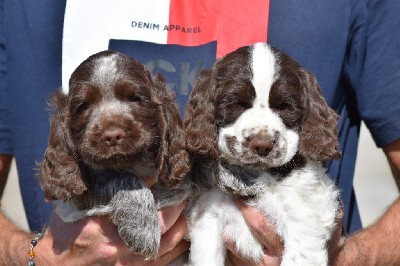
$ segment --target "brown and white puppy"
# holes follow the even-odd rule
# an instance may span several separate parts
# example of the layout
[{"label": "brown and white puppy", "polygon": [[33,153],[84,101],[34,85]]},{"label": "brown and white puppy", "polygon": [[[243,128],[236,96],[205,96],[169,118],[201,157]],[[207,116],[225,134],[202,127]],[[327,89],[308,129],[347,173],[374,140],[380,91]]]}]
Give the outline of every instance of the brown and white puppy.
[{"label": "brown and white puppy", "polygon": [[190,97],[184,121],[188,150],[192,157],[194,181],[205,189],[192,207],[189,217],[189,233],[191,244],[190,263],[194,265],[224,265],[226,253],[223,242],[223,236],[234,240],[239,254],[257,262],[261,260],[264,248],[249,230],[240,212],[233,202],[233,196],[247,197],[247,204],[255,206],[271,219],[284,243],[282,265],[326,265],[328,261],[326,245],[335,227],[335,217],[339,207],[338,190],[328,176],[324,167],[324,161],[339,158],[337,132],[337,115],[329,108],[322,95],[315,77],[287,55],[263,43],[259,43],[241,48],[223,57],[209,70],[203,70]]},{"label": "brown and white puppy", "polygon": [[[148,257],[154,257],[159,249],[160,227],[157,209],[162,206],[182,201],[188,191],[181,186],[189,169],[188,155],[185,149],[185,140],[178,111],[173,94],[168,92],[161,76],[154,78],[144,66],[128,56],[113,51],[104,51],[91,56],[77,67],[71,76],[69,83],[69,93],[65,94],[59,89],[53,97],[55,112],[52,118],[49,143],[40,167],[39,180],[47,200],[55,202],[55,210],[65,222],[71,222],[93,215],[110,215],[125,243],[135,252]],[[156,183],[153,194],[147,185]]]}]

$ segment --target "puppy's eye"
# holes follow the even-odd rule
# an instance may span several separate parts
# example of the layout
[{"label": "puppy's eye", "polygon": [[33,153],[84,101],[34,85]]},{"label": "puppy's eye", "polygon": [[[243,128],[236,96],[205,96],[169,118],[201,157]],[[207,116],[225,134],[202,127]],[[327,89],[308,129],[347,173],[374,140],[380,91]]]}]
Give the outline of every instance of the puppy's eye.
[{"label": "puppy's eye", "polygon": [[90,104],[87,102],[83,102],[79,104],[78,104],[75,110],[75,113],[78,114],[85,111],[89,108]]},{"label": "puppy's eye", "polygon": [[133,95],[128,96],[128,101],[133,102],[142,102],[142,101],[141,97],[138,96],[133,94]]},{"label": "puppy's eye", "polygon": [[246,110],[250,108],[251,108],[251,103],[246,101],[238,101],[237,104],[240,108],[242,108]]},{"label": "puppy's eye", "polygon": [[289,107],[291,107],[289,103],[285,102],[282,102],[280,103],[274,107],[274,109],[281,110],[286,110],[291,108]]}]

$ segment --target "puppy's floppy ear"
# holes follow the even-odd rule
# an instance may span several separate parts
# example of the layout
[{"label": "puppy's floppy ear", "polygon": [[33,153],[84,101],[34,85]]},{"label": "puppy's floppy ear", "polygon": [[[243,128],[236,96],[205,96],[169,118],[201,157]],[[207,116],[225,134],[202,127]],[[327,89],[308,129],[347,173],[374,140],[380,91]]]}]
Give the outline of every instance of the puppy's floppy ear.
[{"label": "puppy's floppy ear", "polygon": [[209,188],[213,185],[213,181],[212,170],[215,169],[215,165],[218,161],[219,155],[217,130],[215,123],[215,93],[213,93],[213,74],[212,70],[203,70],[200,74],[198,78],[191,94],[185,111],[184,126],[188,151],[190,155],[192,166],[191,179],[197,184]]},{"label": "puppy's floppy ear", "polygon": [[52,103],[55,108],[55,112],[52,117],[50,131],[48,146],[44,155],[44,159],[39,165],[39,181],[45,195],[46,200],[67,200],[73,197],[73,196],[82,194],[87,188],[82,179],[79,167],[74,156],[72,149],[71,141],[68,136],[66,125],[67,103],[67,95],[63,94],[61,90],[59,90],[53,96]]},{"label": "puppy's floppy ear", "polygon": [[219,157],[219,153],[217,141],[218,139],[215,123],[215,96],[212,92],[212,70],[202,70],[198,78],[191,94],[185,111],[184,126],[186,137],[188,151],[191,153],[205,156],[215,160]]},{"label": "puppy's floppy ear", "polygon": [[161,116],[160,133],[161,131],[160,147],[158,153],[158,179],[162,186],[169,188],[178,186],[179,184],[190,170],[189,156],[186,150],[185,137],[177,105],[175,101],[175,94],[171,91],[167,91],[165,80],[161,75],[157,75],[155,79],[155,83],[159,99],[162,117]]},{"label": "puppy's floppy ear", "polygon": [[300,77],[301,84],[307,94],[309,100],[308,113],[305,118],[301,131],[300,136],[299,153],[304,156],[313,160],[322,161],[333,159],[338,159],[341,157],[341,153],[337,150],[338,146],[338,128],[337,124],[338,120],[338,116],[328,105],[322,95],[321,90],[313,74],[301,68],[300,73],[301,79]]}]

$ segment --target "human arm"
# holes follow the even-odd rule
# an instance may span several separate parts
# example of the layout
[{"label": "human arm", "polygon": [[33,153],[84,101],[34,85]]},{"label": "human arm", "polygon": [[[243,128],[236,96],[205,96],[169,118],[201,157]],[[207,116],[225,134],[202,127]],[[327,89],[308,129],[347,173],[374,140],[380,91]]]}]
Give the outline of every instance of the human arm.
[{"label": "human arm", "polygon": [[3,193],[7,180],[12,158],[12,155],[2,154],[0,154],[0,200],[1,198]]},{"label": "human arm", "polygon": [[391,167],[394,178],[395,181],[400,192],[400,139],[393,142],[387,146],[383,148],[384,151]]},{"label": "human arm", "polygon": [[[348,265],[353,264],[356,262],[361,265],[395,265],[400,264],[400,241],[400,197],[392,205],[383,215],[383,216],[370,226],[347,237],[345,243],[341,248],[334,265]],[[388,159],[393,171],[399,189],[400,157],[400,140],[396,140],[385,147],[383,149]]]},{"label": "human arm", "polygon": [[[34,250],[36,254],[35,261],[38,265],[91,265],[95,264],[108,265],[164,265],[187,250],[189,245],[188,243],[182,240],[187,230],[185,219],[181,212],[185,205],[182,204],[178,206],[167,207],[159,211],[160,218],[162,226],[162,235],[159,254],[156,260],[149,260],[145,261],[143,257],[131,253],[123,243],[118,234],[115,225],[111,223],[109,219],[105,217],[93,217],[72,223],[63,223],[56,214],[53,214],[49,227],[46,231],[44,237],[38,243]],[[0,264],[19,265],[27,264],[29,258],[28,253],[30,241],[34,238],[34,234],[26,232],[18,228],[8,219],[4,215],[0,214],[0,253]]]},{"label": "human arm", "polygon": [[400,199],[397,199],[394,203],[380,219],[374,224],[347,237],[336,258],[333,265],[396,265],[400,264],[400,244],[399,240],[400,236]]}]

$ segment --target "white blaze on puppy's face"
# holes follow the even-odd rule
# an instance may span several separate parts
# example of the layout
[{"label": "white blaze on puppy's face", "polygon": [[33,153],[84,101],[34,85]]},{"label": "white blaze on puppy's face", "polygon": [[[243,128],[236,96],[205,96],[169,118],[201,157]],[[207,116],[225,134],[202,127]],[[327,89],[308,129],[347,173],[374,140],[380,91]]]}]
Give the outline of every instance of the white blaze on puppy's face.
[{"label": "white blaze on puppy's face", "polygon": [[276,61],[271,49],[267,46],[261,43],[257,43],[253,48],[251,62],[253,74],[252,81],[257,96],[253,105],[253,109],[258,107],[263,108],[270,106],[268,105],[270,90],[275,79],[276,67]]},{"label": "white blaze on puppy's face", "polygon": [[[218,145],[222,156],[233,163],[237,163],[253,165],[258,165],[262,164],[268,167],[276,167],[288,163],[296,153],[298,148],[299,136],[297,132],[286,127],[279,115],[269,105],[269,100],[271,88],[275,81],[279,78],[278,74],[279,66],[272,50],[265,44],[259,43],[255,45],[251,51],[251,67],[252,73],[251,82],[255,91],[255,97],[251,107],[246,110],[230,125],[224,126],[220,129]],[[271,146],[268,151],[258,152],[249,144],[254,137],[267,139]]]},{"label": "white blaze on puppy's face", "polygon": [[108,81],[116,79],[118,73],[117,60],[117,56],[115,55],[111,55],[109,56],[100,58],[97,63],[95,71],[93,72],[93,76],[92,78],[94,82],[103,86],[109,86],[109,82],[104,82],[108,80]]}]

